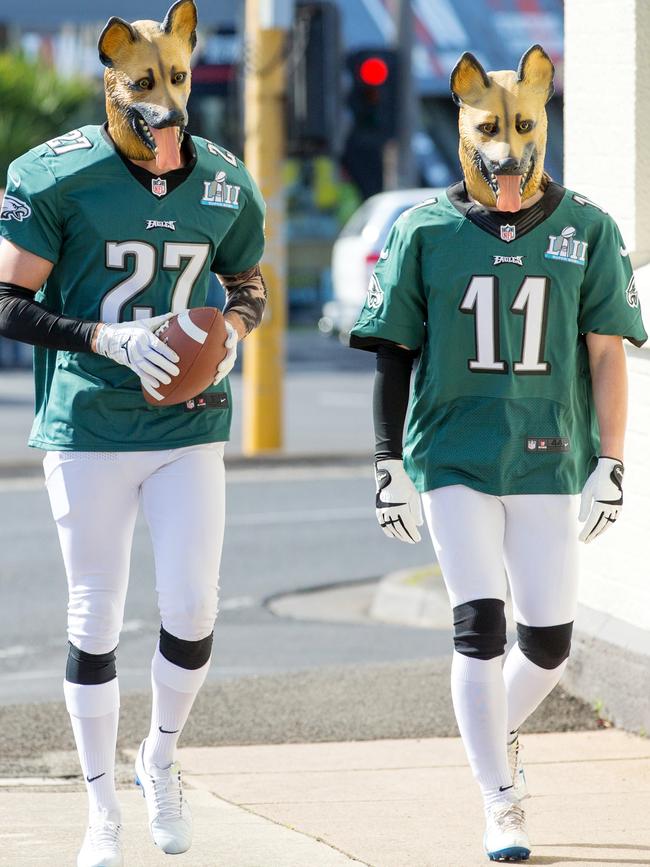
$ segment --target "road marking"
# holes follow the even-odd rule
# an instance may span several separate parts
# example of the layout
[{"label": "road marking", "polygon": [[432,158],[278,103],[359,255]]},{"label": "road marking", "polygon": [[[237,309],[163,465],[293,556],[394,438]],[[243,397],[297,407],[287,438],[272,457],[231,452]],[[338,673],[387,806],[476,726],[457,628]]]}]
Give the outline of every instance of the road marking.
[{"label": "road marking", "polygon": [[250,596],[241,596],[237,597],[233,597],[219,602],[219,611],[235,610],[253,607],[259,604],[258,600]]},{"label": "road marking", "polygon": [[24,656],[34,652],[34,649],[28,646],[18,645],[14,645],[0,648],[0,659],[13,658]]},{"label": "road marking", "polygon": [[142,620],[135,619],[124,621],[122,626],[121,633],[133,633],[148,629],[146,628],[151,625]]},{"label": "road marking", "polygon": [[369,507],[337,508],[323,509],[306,511],[302,510],[279,512],[266,512],[239,514],[227,518],[226,527],[258,525],[272,525],[312,523],[328,522],[326,523],[370,520],[375,521],[374,509]]},{"label": "road marking", "polygon": [[[307,464],[297,465],[259,466],[226,468],[227,484],[254,483],[279,481],[296,482],[319,480],[349,480],[372,477],[372,460],[369,456],[367,464],[361,461],[354,465],[339,464],[311,466]],[[24,476],[13,478],[0,478],[0,494],[7,492],[24,492],[40,490],[46,491],[43,476],[39,474],[34,476]]]}]

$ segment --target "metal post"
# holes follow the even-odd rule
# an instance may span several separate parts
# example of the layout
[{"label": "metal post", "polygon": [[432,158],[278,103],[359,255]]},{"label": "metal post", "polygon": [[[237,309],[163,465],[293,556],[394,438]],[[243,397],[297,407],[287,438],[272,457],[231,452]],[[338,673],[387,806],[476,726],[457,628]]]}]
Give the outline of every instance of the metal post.
[{"label": "metal post", "polygon": [[246,45],[247,69],[245,85],[245,162],[260,188],[267,205],[266,224],[266,250],[261,264],[269,296],[263,323],[246,339],[243,372],[243,452],[249,455],[281,449],[283,439],[282,420],[283,414],[284,337],[286,326],[286,270],[285,201],[282,176],[285,151],[284,108],[285,86],[285,48],[290,21],[288,0],[246,0]]},{"label": "metal post", "polygon": [[411,0],[395,0],[395,14],[398,66],[398,103],[399,107],[397,161],[397,183],[399,188],[407,188],[415,185],[416,175],[412,149],[412,139],[415,123],[415,102],[414,83],[412,70],[413,32],[413,16]]}]

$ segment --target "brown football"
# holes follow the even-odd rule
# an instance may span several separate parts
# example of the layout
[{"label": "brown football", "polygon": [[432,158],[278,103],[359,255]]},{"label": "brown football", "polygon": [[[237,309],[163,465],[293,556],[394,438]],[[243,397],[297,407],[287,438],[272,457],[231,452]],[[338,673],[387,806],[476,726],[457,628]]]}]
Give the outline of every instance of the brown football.
[{"label": "brown football", "polygon": [[175,351],[180,359],[177,365],[181,371],[166,385],[162,383],[157,391],[164,396],[162,400],[158,400],[143,389],[143,394],[146,401],[155,406],[167,406],[184,402],[198,395],[212,384],[215,378],[218,366],[225,356],[227,351],[225,345],[227,334],[224,317],[219,309],[210,307],[201,307],[183,311],[166,321],[156,333],[157,337]]}]

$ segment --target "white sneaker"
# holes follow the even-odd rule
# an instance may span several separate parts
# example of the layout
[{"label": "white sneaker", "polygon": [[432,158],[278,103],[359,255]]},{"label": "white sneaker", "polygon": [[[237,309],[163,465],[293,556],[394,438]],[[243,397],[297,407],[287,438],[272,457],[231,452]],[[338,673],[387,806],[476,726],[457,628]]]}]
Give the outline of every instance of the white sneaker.
[{"label": "white sneaker", "polygon": [[87,829],[85,837],[77,858],[77,867],[122,867],[123,861],[120,839],[121,825],[110,820],[108,811],[103,811],[93,816]]},{"label": "white sneaker", "polygon": [[192,819],[189,807],[183,795],[180,764],[176,762],[163,769],[155,765],[145,769],[144,758],[144,740],[140,748],[135,762],[136,784],[141,787],[147,806],[151,833],[155,844],[167,854],[181,854],[190,848],[192,840]]},{"label": "white sneaker", "polygon": [[508,745],[508,760],[513,782],[513,793],[520,802],[530,797],[527,785],[525,773],[521,759],[521,747],[518,738],[517,732],[514,741]]},{"label": "white sneaker", "polygon": [[518,804],[506,802],[502,805],[489,808],[486,814],[486,829],[484,837],[484,848],[489,859],[493,861],[506,862],[518,862],[528,860],[531,851],[525,823],[525,814],[523,810]]}]

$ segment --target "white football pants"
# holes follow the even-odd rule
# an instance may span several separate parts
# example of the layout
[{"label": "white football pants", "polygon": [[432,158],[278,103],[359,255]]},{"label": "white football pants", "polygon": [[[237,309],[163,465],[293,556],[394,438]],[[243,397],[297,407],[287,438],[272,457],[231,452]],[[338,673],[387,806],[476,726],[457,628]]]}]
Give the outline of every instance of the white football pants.
[{"label": "white football pants", "polygon": [[44,460],[46,482],[68,579],[68,636],[71,643],[87,653],[102,654],[113,650],[118,644],[127,589],[133,533],[140,500],[153,544],[158,602],[164,630],[178,638],[194,642],[211,634],[218,609],[218,582],[224,530],[225,504],[224,442],[175,449],[132,452],[48,452]]},{"label": "white football pants", "polygon": [[505,600],[509,583],[513,604],[514,618],[517,623],[537,627],[569,623],[575,619],[578,581],[578,522],[579,497],[571,495],[524,495],[492,496],[461,485],[452,485],[430,491],[422,494],[423,508],[452,607],[474,600],[487,598]]},{"label": "white football pants", "polygon": [[[516,623],[532,627],[551,627],[574,621],[577,601],[578,559],[577,523],[578,497],[566,495],[518,495],[495,497],[456,484],[423,494],[424,510],[452,607],[477,600],[505,600],[509,581]],[[513,792],[506,742],[556,685],[565,667],[566,660],[553,669],[542,668],[529,660],[515,643],[502,669],[503,656],[477,659],[455,650],[452,657],[451,686],[454,711],[472,770],[481,788],[486,808],[512,798]]]}]

